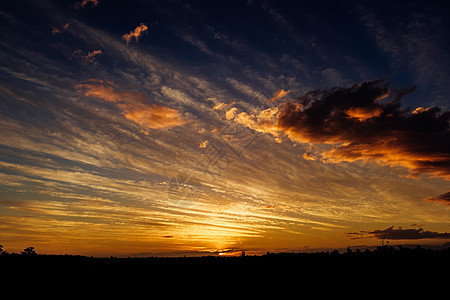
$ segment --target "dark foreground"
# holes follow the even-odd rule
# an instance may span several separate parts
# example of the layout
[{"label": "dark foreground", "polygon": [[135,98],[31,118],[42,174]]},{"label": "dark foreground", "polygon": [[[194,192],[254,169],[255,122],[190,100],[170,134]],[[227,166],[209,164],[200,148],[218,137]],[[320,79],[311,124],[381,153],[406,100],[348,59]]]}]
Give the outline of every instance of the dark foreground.
[{"label": "dark foreground", "polygon": [[45,267],[86,266],[105,266],[156,267],[161,266],[170,267],[223,266],[246,267],[278,267],[282,268],[297,267],[322,267],[345,266],[349,267],[368,266],[402,266],[415,265],[443,267],[448,267],[450,262],[450,248],[436,250],[419,247],[414,248],[385,246],[373,250],[353,251],[349,249],[345,252],[332,251],[308,253],[304,252],[292,253],[269,253],[259,256],[230,256],[226,257],[220,256],[185,257],[147,257],[143,258],[93,257],[74,255],[57,255],[25,254],[6,254],[0,255],[0,266],[15,266],[20,267],[32,266]]},{"label": "dark foreground", "polygon": [[[449,280],[448,271],[450,267],[450,248],[439,250],[420,248],[395,248],[384,246],[371,251],[324,252],[308,253],[277,253],[258,256],[226,257],[213,256],[168,258],[159,257],[133,258],[104,258],[69,255],[9,254],[0,255],[0,269],[3,280],[0,284],[4,287],[14,287],[18,285],[4,283],[4,279],[14,282],[25,283],[24,287],[32,284],[36,287],[46,287],[45,291],[58,287],[62,287],[71,292],[80,288],[107,291],[114,296],[115,290],[124,288],[134,292],[134,288],[154,290],[163,289],[165,293],[183,293],[188,290],[198,293],[208,287],[221,295],[227,291],[246,290],[258,291],[260,295],[264,295],[266,290],[276,290],[278,294],[284,291],[308,291],[321,295],[357,295],[361,287],[366,287],[364,298],[373,294],[381,295],[386,290],[396,291],[399,297],[407,293],[413,296],[418,290],[437,293],[447,289]],[[290,298],[280,296],[275,299]]]}]

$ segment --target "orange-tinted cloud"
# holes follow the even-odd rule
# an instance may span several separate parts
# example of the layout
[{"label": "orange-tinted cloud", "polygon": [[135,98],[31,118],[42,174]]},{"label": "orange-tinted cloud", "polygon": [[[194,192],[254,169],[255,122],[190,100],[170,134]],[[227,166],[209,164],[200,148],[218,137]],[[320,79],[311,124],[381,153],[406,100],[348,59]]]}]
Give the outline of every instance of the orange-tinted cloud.
[{"label": "orange-tinted cloud", "polygon": [[425,199],[425,201],[432,202],[437,202],[442,203],[448,205],[450,205],[450,191],[447,192],[435,197],[429,197]]},{"label": "orange-tinted cloud", "polygon": [[90,52],[89,51],[88,55],[82,57],[83,61],[86,63],[95,63],[95,57],[98,55],[104,54],[102,52],[102,50],[95,50]]},{"label": "orange-tinted cloud", "polygon": [[[421,174],[427,174],[450,180],[450,112],[441,113],[441,109],[437,107],[420,108],[413,111],[401,108],[400,100],[405,95],[412,92],[415,88],[391,92],[388,81],[379,80],[355,85],[349,88],[336,88],[329,90],[312,91],[299,97],[280,104],[275,116],[269,119],[260,117],[265,111],[255,115],[247,115],[243,118],[236,117],[235,121],[259,131],[268,132],[279,138],[276,132],[285,134],[293,141],[313,144],[318,143],[335,145],[332,150],[315,153],[314,157],[320,155],[322,160],[331,162],[363,160],[372,160],[384,165],[401,166],[409,168],[411,177]],[[389,95],[392,101],[386,101]],[[305,156],[310,159],[311,154]]]},{"label": "orange-tinted cloud", "polygon": [[240,124],[250,128],[256,131],[265,133],[269,133],[278,138],[279,138],[280,133],[279,129],[276,125],[276,116],[278,112],[278,108],[274,107],[273,108],[269,108],[261,111],[250,114],[246,113],[247,112],[242,112],[235,116],[234,121]]},{"label": "orange-tinted cloud", "polygon": [[53,35],[62,33],[64,31],[58,28],[54,28],[53,27],[52,32]]},{"label": "orange-tinted cloud", "polygon": [[76,2],[74,5],[74,9],[76,9],[78,10],[85,7],[89,4],[91,4],[92,7],[94,7],[98,6],[99,2],[99,0],[81,0],[83,1]]},{"label": "orange-tinted cloud", "polygon": [[376,117],[380,115],[382,111],[381,108],[376,107],[374,108],[361,108],[357,107],[355,108],[351,108],[345,111],[345,112],[349,118],[353,118],[358,120],[360,121],[364,121],[371,118]]},{"label": "orange-tinted cloud", "polygon": [[148,30],[148,26],[143,23],[141,23],[140,26],[136,27],[136,29],[127,34],[125,34],[121,37],[126,41],[127,45],[134,37],[136,41],[137,42],[142,34]]},{"label": "orange-tinted cloud", "polygon": [[270,99],[269,98],[269,102],[275,102],[275,101],[279,100],[284,97],[290,93],[290,90],[286,91],[282,90],[284,89],[279,89],[281,90],[278,90],[274,97]]},{"label": "orange-tinted cloud", "polygon": [[237,108],[235,107],[231,108],[230,110],[226,111],[225,116],[227,120],[230,120],[234,118],[236,114]]},{"label": "orange-tinted cloud", "polygon": [[85,95],[101,99],[115,103],[121,109],[122,113],[127,119],[135,122],[145,127],[153,129],[159,129],[172,128],[186,124],[186,122],[176,110],[166,107],[148,103],[147,97],[142,93],[134,91],[119,90],[114,87],[112,82],[108,82],[100,80],[91,80],[86,83],[80,84],[75,87],[79,92]]},{"label": "orange-tinted cloud", "polygon": [[208,145],[208,140],[206,140],[200,144],[199,147],[200,148],[206,148]]},{"label": "orange-tinted cloud", "polygon": [[143,126],[153,129],[157,129],[172,128],[177,126],[184,125],[186,122],[182,120],[180,114],[175,110],[167,107],[155,105],[151,105],[149,106],[144,104],[138,105],[129,105],[119,104],[119,106],[123,111],[124,116],[128,119],[133,121]]},{"label": "orange-tinted cloud", "polygon": [[69,26],[70,28],[70,23],[65,23],[62,28],[56,28],[56,27],[52,29],[52,34],[54,35],[56,34],[60,34],[67,30],[68,30]]},{"label": "orange-tinted cloud", "polygon": [[221,102],[222,103],[218,103],[212,108],[215,110],[222,110],[227,106],[226,104]]},{"label": "orange-tinted cloud", "polygon": [[310,152],[312,151],[309,151],[305,152],[302,156],[303,158],[307,160],[310,160],[314,161],[318,159],[319,158],[315,155]]}]

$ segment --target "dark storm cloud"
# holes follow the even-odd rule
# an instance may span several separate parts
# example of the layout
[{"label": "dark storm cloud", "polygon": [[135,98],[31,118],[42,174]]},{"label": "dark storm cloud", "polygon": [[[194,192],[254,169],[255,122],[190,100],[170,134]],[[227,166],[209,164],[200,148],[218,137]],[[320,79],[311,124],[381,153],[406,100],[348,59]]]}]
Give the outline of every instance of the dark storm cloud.
[{"label": "dark storm cloud", "polygon": [[425,174],[450,180],[450,112],[441,112],[441,108],[433,107],[402,108],[401,101],[404,96],[413,92],[415,87],[397,90],[391,89],[388,80],[377,80],[358,84],[345,88],[338,88],[311,91],[295,99],[289,99],[274,107],[263,110],[256,110],[250,114],[234,112],[236,116],[234,121],[257,131],[273,134],[278,142],[282,133],[295,142],[315,144],[329,144],[335,146],[328,150],[316,149],[307,153],[308,159],[320,159],[324,162],[354,161],[358,160],[375,161],[383,165],[402,166],[410,170],[409,177],[415,177],[421,174]]},{"label": "dark storm cloud", "polygon": [[282,104],[276,118],[276,127],[294,140],[302,142],[332,144],[336,145],[332,150],[320,153],[323,159],[329,161],[352,161],[360,159],[376,161],[383,164],[404,166],[410,169],[412,176],[424,173],[450,179],[450,112],[441,112],[440,107],[434,107],[410,109],[402,109],[400,103],[403,96],[414,91],[414,88],[399,90],[390,90],[387,80],[377,80],[354,85],[348,88],[336,88],[328,90],[319,90],[310,92]]},{"label": "dark storm cloud", "polygon": [[383,230],[364,231],[349,233],[346,234],[352,239],[370,238],[381,239],[387,239],[396,240],[409,239],[413,240],[420,239],[445,239],[450,238],[450,233],[442,233],[430,231],[426,231],[422,228],[414,229],[409,229],[395,228],[392,226]]}]

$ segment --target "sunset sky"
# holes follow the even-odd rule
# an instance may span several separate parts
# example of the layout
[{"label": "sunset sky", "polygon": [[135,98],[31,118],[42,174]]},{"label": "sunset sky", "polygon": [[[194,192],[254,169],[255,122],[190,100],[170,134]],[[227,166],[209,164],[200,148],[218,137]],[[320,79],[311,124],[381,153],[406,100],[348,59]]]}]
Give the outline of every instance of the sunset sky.
[{"label": "sunset sky", "polygon": [[16,252],[33,245],[38,253],[132,256],[166,256],[277,252],[379,246],[385,238],[392,245],[450,245],[450,222],[450,5],[448,1],[142,1],[87,0],[39,1],[3,0],[0,4],[0,243],[7,252]]}]

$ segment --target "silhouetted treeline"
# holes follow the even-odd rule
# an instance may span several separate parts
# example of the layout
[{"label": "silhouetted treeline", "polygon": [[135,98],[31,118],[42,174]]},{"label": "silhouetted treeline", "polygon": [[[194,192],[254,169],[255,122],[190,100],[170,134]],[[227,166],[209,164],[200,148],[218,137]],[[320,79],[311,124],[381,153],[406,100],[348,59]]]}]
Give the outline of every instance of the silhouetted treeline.
[{"label": "silhouetted treeline", "polygon": [[363,250],[358,249],[352,250],[349,246],[345,252],[339,252],[338,250],[306,253],[305,252],[277,253],[271,253],[269,252],[265,255],[270,256],[313,257],[325,257],[329,256],[334,257],[403,257],[413,256],[420,257],[443,256],[448,257],[450,254],[450,247],[442,249],[433,249],[417,246],[414,248],[405,247],[400,245],[397,248],[392,246],[379,246],[372,250],[367,249]]},{"label": "silhouetted treeline", "polygon": [[[450,248],[437,250],[418,247],[416,248],[384,246],[371,250],[325,251],[320,252],[274,253],[267,253],[263,255],[250,255],[233,257],[215,256],[189,257],[145,257],[141,258],[93,257],[74,255],[43,255],[30,250],[14,254],[3,253],[0,257],[0,269],[3,275],[14,281],[23,282],[24,278],[32,282],[36,279],[47,284],[54,281],[63,284],[78,282],[77,287],[89,284],[97,289],[100,282],[114,283],[107,287],[113,290],[126,282],[132,286],[156,286],[167,284],[173,285],[175,290],[178,284],[184,284],[193,287],[215,285],[223,289],[239,286],[257,288],[263,291],[269,286],[316,287],[316,292],[331,291],[326,286],[340,286],[345,289],[368,285],[399,288],[399,279],[419,277],[421,281],[427,280],[429,285],[446,286],[448,277],[445,275],[450,266]],[[249,280],[259,284],[249,286]]]},{"label": "silhouetted treeline", "polygon": [[39,264],[57,264],[108,265],[175,265],[198,264],[211,264],[215,265],[240,264],[300,264],[307,265],[313,263],[319,263],[342,262],[348,263],[366,261],[399,261],[412,259],[416,261],[434,259],[445,261],[450,260],[450,248],[440,249],[431,249],[418,246],[414,248],[400,246],[396,247],[390,246],[380,246],[372,250],[367,249],[363,250],[357,249],[353,250],[348,247],[346,251],[340,252],[337,250],[332,251],[310,252],[272,253],[268,252],[264,255],[244,256],[212,256],[190,257],[148,257],[142,258],[130,257],[126,258],[110,257],[92,257],[76,255],[45,255],[36,253],[33,247],[27,247],[20,254],[16,253],[8,253],[0,248],[0,263]]}]

